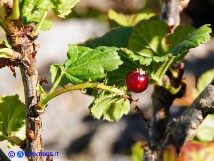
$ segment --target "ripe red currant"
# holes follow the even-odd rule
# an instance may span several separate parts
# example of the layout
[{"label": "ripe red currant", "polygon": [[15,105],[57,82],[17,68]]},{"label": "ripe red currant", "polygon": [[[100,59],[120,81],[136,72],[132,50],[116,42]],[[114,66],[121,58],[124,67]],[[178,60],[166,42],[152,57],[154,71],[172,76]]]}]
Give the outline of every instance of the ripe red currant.
[{"label": "ripe red currant", "polygon": [[131,91],[136,93],[140,93],[146,90],[149,84],[149,80],[147,74],[143,71],[141,70],[143,69],[138,69],[135,71],[133,71],[129,73],[126,77],[126,85],[130,92]]}]

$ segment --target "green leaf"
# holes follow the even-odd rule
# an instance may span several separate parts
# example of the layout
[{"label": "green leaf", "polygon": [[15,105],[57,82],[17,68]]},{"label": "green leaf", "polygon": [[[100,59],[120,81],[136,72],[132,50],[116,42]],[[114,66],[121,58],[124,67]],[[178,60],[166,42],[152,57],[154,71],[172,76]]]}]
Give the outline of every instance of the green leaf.
[{"label": "green leaf", "polygon": [[129,41],[129,49],[135,52],[137,52],[141,54],[143,56],[149,57],[154,56],[161,56],[165,55],[167,50],[167,46],[165,42],[164,37],[169,31],[168,27],[166,23],[161,21],[142,21],[133,29],[130,40]]},{"label": "green leaf", "polygon": [[143,143],[142,142],[138,142],[134,144],[131,149],[132,155],[131,153],[132,161],[142,161],[143,160],[144,152],[143,147]]},{"label": "green leaf", "polygon": [[207,142],[212,141],[213,141],[214,137],[214,115],[208,115],[202,123],[198,128],[196,133],[196,137],[201,141]]},{"label": "green leaf", "polygon": [[197,84],[197,89],[194,89],[194,96],[195,98],[204,90],[207,85],[211,83],[214,78],[214,68],[212,69],[211,69],[203,73],[199,78]]},{"label": "green leaf", "polygon": [[97,119],[101,119],[109,121],[117,121],[124,115],[128,114],[128,113],[130,110],[130,102],[127,100],[126,100],[120,96],[113,94],[107,93],[109,92],[102,91],[92,103],[89,108],[93,117]]},{"label": "green leaf", "polygon": [[196,29],[192,27],[187,25],[182,25],[178,26],[174,31],[173,34],[169,35],[167,38],[167,43],[170,47],[170,49],[173,49],[174,48],[187,38],[189,34],[190,34]]},{"label": "green leaf", "polygon": [[71,9],[80,1],[78,0],[50,0],[53,2],[55,9],[54,7],[54,11],[59,17],[64,18],[70,13],[71,13]]},{"label": "green leaf", "polygon": [[130,37],[132,31],[132,27],[122,27],[114,30],[112,30],[104,35],[104,36],[90,40],[89,40],[82,45],[87,46],[93,48],[100,46],[119,47],[117,48],[123,47],[125,47],[124,48],[128,46],[128,41]]},{"label": "green leaf", "polygon": [[142,20],[148,20],[155,16],[155,14],[150,12],[146,13],[140,13],[128,15],[125,15],[121,13],[117,13],[116,11],[110,9],[108,13],[108,18],[110,21],[114,21],[116,23],[121,26],[133,26],[135,25]]},{"label": "green leaf", "polygon": [[203,25],[203,26],[194,31],[186,37],[186,39],[180,43],[174,48],[169,51],[173,56],[176,56],[176,60],[175,58],[174,63],[175,64],[179,62],[184,59],[185,56],[191,48],[194,48],[200,45],[200,44],[204,44],[208,42],[210,39],[210,33],[212,32],[210,27],[209,27],[210,25],[206,24],[208,25]]},{"label": "green leaf", "polygon": [[[23,21],[24,24],[27,25],[34,22],[36,23],[40,22],[41,19],[45,11],[48,11],[55,6],[53,4],[51,1],[52,0],[22,0],[21,7],[21,17]],[[46,20],[42,22],[42,30],[46,30],[50,29],[53,25],[52,23]]]},{"label": "green leaf", "polygon": [[52,66],[51,71],[52,82],[56,82],[56,78],[60,77],[61,79],[59,84],[62,86],[69,84],[67,83],[78,84],[89,81],[96,82],[103,81],[106,75],[106,72],[109,72],[117,69],[120,64],[121,66],[122,62],[118,54],[117,48],[111,47],[98,47],[94,49],[91,49],[87,47],[85,47],[74,45],[69,45],[68,58],[65,63],[64,66],[56,65]]},{"label": "green leaf", "polygon": [[22,128],[23,128],[25,121],[25,105],[19,100],[18,95],[14,95],[16,96],[4,96],[0,97],[0,138],[6,140],[7,140],[12,143],[16,142],[18,138],[17,139],[17,135]]},{"label": "green leaf", "polygon": [[[112,82],[116,82],[121,81],[119,87],[123,85],[124,87],[125,83],[124,81],[126,76],[130,71],[136,70],[134,69],[139,68],[141,68],[149,75],[150,83],[151,84],[155,83],[161,85],[162,85],[162,78],[168,68],[168,67],[173,60],[174,59],[165,58],[164,56],[162,57],[152,56],[154,57],[145,57],[141,55],[138,53],[133,52],[127,49],[121,49],[120,51],[120,55],[121,59],[124,63],[116,70],[109,74],[109,78]],[[115,75],[116,77],[111,78],[113,74],[113,76]],[[117,72],[121,74],[119,76],[117,73]],[[162,60],[163,58],[163,61],[159,61]],[[153,60],[156,59],[158,60]]]},{"label": "green leaf", "polygon": [[163,85],[162,83],[162,79],[167,70],[171,65],[175,64],[184,59],[184,57],[190,49],[196,47],[201,44],[206,43],[210,39],[210,35],[211,30],[207,24],[194,31],[192,27],[188,26],[179,26],[170,36],[166,36],[168,32],[168,27],[164,22],[158,21],[143,21],[137,25],[133,30],[129,43],[129,50],[135,51],[129,55],[132,59],[136,61],[138,60],[142,66],[143,70],[145,70],[149,75],[152,82],[149,83],[155,83],[159,85]]}]

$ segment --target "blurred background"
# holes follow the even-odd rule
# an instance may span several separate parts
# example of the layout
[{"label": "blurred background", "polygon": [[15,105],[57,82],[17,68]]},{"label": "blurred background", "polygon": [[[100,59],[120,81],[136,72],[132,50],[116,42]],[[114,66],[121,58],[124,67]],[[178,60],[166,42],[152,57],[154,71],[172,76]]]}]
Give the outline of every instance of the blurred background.
[{"label": "blurred background", "polygon": [[[60,96],[54,99],[49,103],[47,108],[43,117],[43,131],[42,133],[44,145],[44,151],[59,152],[59,157],[54,158],[54,160],[63,161],[132,161],[131,153],[136,142],[141,141],[146,141],[148,137],[148,131],[143,120],[139,116],[136,112],[132,109],[129,115],[125,116],[119,121],[115,123],[111,123],[99,120],[94,120],[89,113],[88,107],[94,98],[84,94],[80,91],[73,91]],[[73,44],[82,43],[90,38],[104,35],[109,29],[109,25],[107,19],[107,13],[109,9],[113,9],[118,12],[128,14],[146,11],[150,10],[160,16],[161,10],[161,0],[81,0],[81,2],[76,6],[71,14],[65,20],[57,18],[51,12],[47,17],[54,22],[54,26],[48,31],[41,31],[36,43],[40,44],[36,58],[36,62],[40,77],[47,78],[49,84],[44,84],[44,88],[48,91],[51,87],[49,70],[51,64],[63,64],[66,58],[66,53],[68,48],[68,44]],[[187,92],[184,98],[175,101],[171,110],[173,116],[177,116],[181,112],[193,101],[192,90],[198,77],[205,71],[214,67],[214,43],[213,39],[207,44],[199,47],[195,49],[191,50],[185,61],[186,68],[185,75],[188,85]],[[214,17],[213,13],[214,4],[214,0],[191,0],[189,5],[181,14],[181,24],[188,24],[197,27],[208,23],[213,24]],[[24,102],[24,96],[21,78],[18,67],[16,70],[17,76],[15,79],[8,67],[0,70],[0,95],[10,95],[19,94],[22,101]],[[145,114],[146,117],[150,119],[152,114],[151,97],[153,87],[151,86],[144,93],[132,95],[135,99],[139,98],[138,104]],[[0,146],[6,154],[11,150],[7,148],[7,142],[1,142]],[[4,40],[4,33],[0,30],[0,40]],[[14,158],[16,161],[25,159]]]}]

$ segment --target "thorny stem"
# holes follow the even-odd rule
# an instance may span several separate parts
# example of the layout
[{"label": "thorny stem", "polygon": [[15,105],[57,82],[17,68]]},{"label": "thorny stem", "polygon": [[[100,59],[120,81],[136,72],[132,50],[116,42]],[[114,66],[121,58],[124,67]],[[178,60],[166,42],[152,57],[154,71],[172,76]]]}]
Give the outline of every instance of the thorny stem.
[{"label": "thorny stem", "polygon": [[37,36],[42,26],[42,24],[44,21],[46,17],[48,12],[47,11],[43,11],[43,14],[39,22],[36,26],[33,32],[32,31],[32,36]]},{"label": "thorny stem", "polygon": [[182,146],[187,142],[192,140],[196,133],[197,128],[198,128],[201,123],[206,117],[209,114],[214,114],[214,80],[211,84],[206,87],[189,107],[185,111],[182,115],[168,124],[167,129],[160,135],[163,136],[159,139],[158,144],[155,145],[155,149],[153,149],[151,144],[148,144],[148,145],[144,147],[144,161],[161,161],[162,159],[162,153],[169,145],[174,146],[178,155]]},{"label": "thorny stem", "polygon": [[87,82],[85,83],[74,85],[68,86],[64,88],[60,89],[48,94],[45,98],[41,99],[38,103],[38,107],[36,108],[44,110],[45,107],[48,101],[49,101],[55,97],[64,93],[75,90],[80,90],[90,88],[96,88],[106,90],[121,96],[125,95],[125,92],[114,87],[105,85],[102,83],[91,83]]},{"label": "thorny stem", "polygon": [[13,9],[11,15],[7,18],[10,20],[15,20],[19,19],[20,15],[19,2],[19,0],[13,0]]},{"label": "thorny stem", "polygon": [[[7,39],[11,46],[13,51],[12,55],[18,53],[19,59],[15,59],[15,66],[19,66],[22,76],[22,80],[24,88],[25,99],[26,113],[26,136],[28,136],[28,131],[31,131],[34,137],[27,137],[23,145],[25,145],[23,148],[24,151],[29,153],[36,152],[43,152],[43,146],[41,134],[42,128],[42,115],[43,111],[39,111],[35,109],[35,104],[36,106],[40,97],[37,88],[39,85],[38,77],[38,73],[35,67],[35,61],[33,56],[32,58],[32,53],[35,52],[35,48],[33,40],[28,36],[32,33],[24,27],[20,19],[14,21],[8,18],[5,19],[5,24],[7,27],[6,33],[7,35]],[[43,160],[42,156],[27,156],[29,161],[41,161]],[[14,5],[16,5],[17,1],[14,1]],[[14,11],[15,13],[16,6],[14,6]]]},{"label": "thorny stem", "polygon": [[177,153],[181,152],[180,151],[181,146],[185,143],[192,140],[195,135],[196,131],[198,127],[208,114],[213,114],[214,112],[214,82],[213,82],[205,88],[195,100],[182,115],[178,118],[174,120],[169,124],[160,145],[161,149],[165,149],[169,144],[173,145],[176,149]]}]

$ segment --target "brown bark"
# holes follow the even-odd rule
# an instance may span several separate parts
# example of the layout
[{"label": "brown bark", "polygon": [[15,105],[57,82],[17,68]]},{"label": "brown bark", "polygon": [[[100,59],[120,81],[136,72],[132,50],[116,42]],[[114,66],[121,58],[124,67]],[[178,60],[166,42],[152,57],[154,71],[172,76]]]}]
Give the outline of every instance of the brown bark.
[{"label": "brown bark", "polygon": [[[42,111],[37,111],[35,107],[39,100],[39,93],[37,92],[37,88],[39,84],[38,77],[38,73],[35,67],[35,62],[33,53],[35,53],[35,48],[34,39],[31,37],[32,27],[27,26],[23,26],[21,20],[10,20],[6,19],[7,30],[6,32],[8,41],[9,41],[14,51],[20,53],[21,57],[19,60],[16,60],[21,72],[25,95],[26,117],[26,139],[25,143],[23,143],[22,147],[24,151],[28,154],[35,152],[42,152],[43,146],[41,135],[42,125]],[[42,156],[33,156],[27,156],[29,161],[41,161],[43,160]]]},{"label": "brown bark", "polygon": [[181,152],[180,151],[181,146],[188,141],[191,141],[195,135],[196,131],[196,130],[204,119],[205,119],[208,114],[213,114],[214,112],[214,81],[213,83],[207,86],[204,90],[191,105],[179,118],[173,120],[168,126],[160,145],[159,145],[161,149],[165,149],[168,145],[173,145],[176,149],[177,153]]},{"label": "brown bark", "polygon": [[192,140],[196,132],[196,130],[201,123],[206,117],[209,114],[213,114],[214,112],[214,82],[211,83],[213,84],[208,85],[205,89],[197,98],[188,108],[181,116],[169,123],[166,130],[162,136],[164,136],[162,138],[156,146],[154,150],[149,144],[145,146],[144,151],[144,160],[147,161],[158,161],[162,160],[162,152],[170,145],[172,145],[176,150],[178,154],[179,154],[181,147],[182,146],[187,142]]}]

